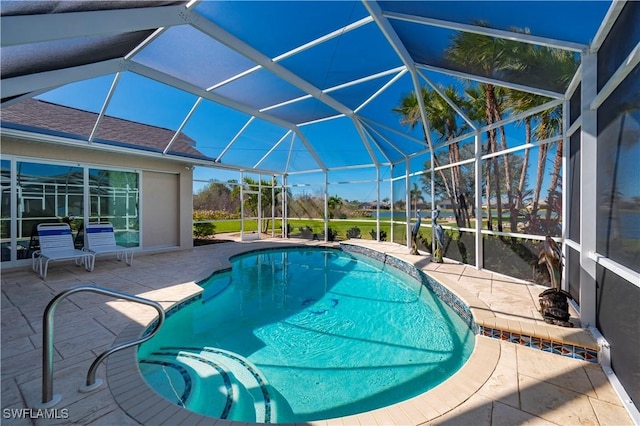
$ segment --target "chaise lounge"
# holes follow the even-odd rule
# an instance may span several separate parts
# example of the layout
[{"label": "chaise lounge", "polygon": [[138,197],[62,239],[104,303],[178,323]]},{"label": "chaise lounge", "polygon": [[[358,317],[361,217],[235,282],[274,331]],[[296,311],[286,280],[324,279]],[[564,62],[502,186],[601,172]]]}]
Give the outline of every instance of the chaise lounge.
[{"label": "chaise lounge", "polygon": [[75,248],[70,226],[65,223],[43,223],[37,225],[37,230],[40,248],[32,254],[32,267],[34,271],[38,272],[41,278],[45,279],[48,271],[48,265],[50,261],[69,260],[74,259],[77,266],[83,265],[87,271],[92,271],[94,263],[94,254],[90,252],[79,250]]},{"label": "chaise lounge", "polygon": [[116,243],[113,225],[108,222],[101,222],[99,223],[90,223],[86,225],[85,229],[87,240],[87,244],[85,250],[91,253],[95,256],[100,254],[115,253],[118,261],[124,260],[130,267],[133,260],[133,250],[127,247],[121,246]]}]

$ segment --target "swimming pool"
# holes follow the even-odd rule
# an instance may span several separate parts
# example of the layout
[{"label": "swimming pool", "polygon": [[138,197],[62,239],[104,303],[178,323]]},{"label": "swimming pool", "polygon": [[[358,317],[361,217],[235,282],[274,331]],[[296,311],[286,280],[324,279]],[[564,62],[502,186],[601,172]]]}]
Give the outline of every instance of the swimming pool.
[{"label": "swimming pool", "polygon": [[193,411],[210,416],[248,422],[290,423],[338,417],[371,410],[407,399],[431,389],[455,373],[468,359],[473,349],[474,334],[455,312],[418,281],[395,268],[364,256],[333,249],[298,248],[253,252],[231,258],[232,269],[214,275],[200,284],[205,288],[201,299],[185,307],[170,317],[157,336],[141,346],[138,355],[140,368],[146,381],[164,397]]}]

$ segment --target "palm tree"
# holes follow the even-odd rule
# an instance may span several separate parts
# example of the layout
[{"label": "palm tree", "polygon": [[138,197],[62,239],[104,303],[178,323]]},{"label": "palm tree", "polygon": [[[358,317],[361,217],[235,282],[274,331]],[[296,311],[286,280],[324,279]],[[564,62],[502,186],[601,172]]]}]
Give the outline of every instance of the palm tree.
[{"label": "palm tree", "polygon": [[[421,91],[426,117],[432,129],[439,135],[441,141],[454,139],[465,130],[466,126],[458,127],[455,110],[436,92],[422,86]],[[454,207],[454,213],[458,226],[464,226],[464,218],[457,206],[457,193],[464,187],[461,174],[458,166],[453,166],[451,170],[451,180],[448,179],[442,169],[438,171],[448,197]],[[409,126],[413,129],[417,123],[421,123],[421,117],[419,103],[414,92],[402,99],[399,107],[393,109],[393,111],[402,115],[401,124]],[[457,142],[449,145],[449,163],[457,163],[460,159],[459,146]],[[446,96],[456,104],[462,104],[461,98],[453,85],[444,89]],[[438,158],[434,155],[432,159],[434,168],[440,166]],[[423,127],[424,138],[427,142],[426,132]],[[469,224],[468,213],[466,213]]]},{"label": "palm tree", "polygon": [[[577,68],[576,55],[570,52],[548,47],[543,47],[476,34],[461,32],[452,39],[452,44],[446,51],[445,55],[453,67],[461,68],[466,71],[489,77],[505,78],[520,83],[525,76],[531,85],[531,78],[535,80],[535,85],[558,91],[564,91]],[[480,89],[484,92],[486,124],[492,124],[501,119],[503,109],[500,104],[501,96],[500,90],[490,84],[481,84]],[[516,197],[513,197],[509,161],[505,156],[504,161],[504,174],[507,194],[511,211],[511,226],[513,231],[517,224],[517,211],[514,207],[515,203],[521,204],[524,191],[523,172],[521,175]],[[534,208],[537,212],[541,184],[548,147],[542,145],[539,150],[538,177],[534,194]],[[501,211],[500,176],[496,162],[492,158],[488,165],[493,167],[498,215],[498,230],[501,230]],[[562,148],[556,154],[554,172],[551,191],[555,191],[560,171]],[[488,152],[495,152],[497,140],[495,130],[488,133]],[[551,121],[544,123],[544,115],[541,120],[540,134],[550,130],[556,125]],[[501,150],[507,147],[504,128],[500,128]],[[528,164],[528,149],[523,166],[525,171]],[[490,183],[487,179],[487,198],[489,203]],[[528,30],[511,28],[515,32],[528,33]],[[485,22],[474,22],[475,25],[489,27]]]},{"label": "palm tree", "polygon": [[[484,168],[485,180],[484,185],[487,208],[488,221],[487,226],[489,230],[493,230],[492,206],[491,201],[492,188],[495,188],[496,196],[496,205],[498,230],[502,230],[502,207],[500,181],[501,183],[499,168],[496,162],[496,157],[492,157],[487,160]],[[486,93],[486,84],[479,84],[472,87],[468,87],[465,91],[467,98],[467,113],[472,120],[483,124],[488,124]],[[490,153],[495,152],[496,142],[495,144],[496,134],[495,128],[487,132],[488,136],[488,143],[484,153]],[[493,118],[493,113],[489,115]]]},{"label": "palm tree", "polygon": [[[418,123],[422,126],[424,140],[428,144],[428,140],[426,130],[422,125],[422,117],[418,100],[415,92],[412,92],[402,99],[400,105],[391,111],[401,115],[400,124],[408,126],[413,130]],[[453,202],[452,192],[446,176],[442,170],[437,171],[442,179],[448,197]],[[431,92],[425,87],[421,87],[421,97],[422,95],[424,105],[427,105],[430,101]],[[435,156],[432,159],[436,168],[439,165]]]},{"label": "palm tree", "polygon": [[547,222],[551,219],[552,209],[554,199],[558,198],[558,193],[556,190],[558,183],[560,179],[560,175],[562,166],[563,139],[560,139],[557,143],[556,149],[556,153],[554,157],[553,165],[550,183],[548,190],[546,218]]},{"label": "palm tree", "polygon": [[419,188],[418,186],[414,181],[413,186],[413,187],[410,192],[410,198],[413,203],[415,212],[417,209],[417,205],[419,201],[424,201],[424,195],[423,197],[422,192]]},{"label": "palm tree", "polygon": [[[513,44],[512,55],[520,60],[519,66],[507,71],[521,76],[526,75],[528,79],[533,78],[539,85],[558,91],[564,91],[575,73],[578,63],[574,53],[553,48],[519,44]],[[540,123],[536,131],[539,140],[551,137],[562,133],[562,114],[561,107],[559,106],[541,114]],[[554,160],[550,186],[548,190],[546,220],[550,220],[552,199],[556,194],[556,188],[558,184],[561,170],[562,162],[563,141],[561,139],[557,145]],[[536,179],[536,185],[534,189],[534,210],[531,217],[537,215],[538,206],[542,180],[544,173],[546,158],[549,147],[540,147],[538,162],[538,173]],[[549,99],[533,94],[523,94],[517,101],[529,104],[529,108],[540,105]]]},{"label": "palm tree", "polygon": [[328,198],[327,203],[329,211],[329,217],[330,219],[335,217],[336,210],[341,206],[343,205],[343,200],[340,196],[335,195]]},{"label": "palm tree", "polygon": [[[457,113],[445,99],[433,91],[429,95],[430,102],[425,104],[427,117],[434,131],[440,135],[439,141],[450,141],[468,130],[468,125],[458,126],[457,119]],[[453,205],[457,225],[461,227],[465,226],[465,220],[470,228],[470,222],[468,211],[460,206],[459,197],[462,196],[467,197],[464,193],[466,186],[459,165],[455,165],[450,168],[453,195],[455,202]],[[444,89],[444,93],[455,105],[464,106],[464,101],[454,86],[449,86]],[[460,162],[460,151],[459,142],[455,142],[448,145],[449,164],[454,164]]]},{"label": "palm tree", "polygon": [[[277,182],[274,178],[273,183],[269,181],[263,180],[257,181],[250,177],[245,177],[243,180],[245,188],[254,189],[261,187],[260,193],[244,193],[244,200],[240,200],[253,216],[257,216],[259,203],[261,207],[261,215],[263,219],[261,232],[267,232],[269,227],[270,215],[272,204],[277,205],[279,196],[282,192],[282,188],[278,186]],[[236,184],[230,194],[235,198],[239,197],[240,193],[240,186]]]},{"label": "palm tree", "polygon": [[[515,114],[523,113],[533,108],[541,105],[549,101],[550,99],[542,96],[515,90],[507,90],[507,98],[508,108]],[[524,157],[515,196],[515,202],[512,212],[512,219],[515,214],[517,219],[517,214],[523,206],[525,194],[529,192],[525,191],[525,186],[529,161],[530,148],[526,147],[524,151]],[[525,129],[525,145],[529,145],[532,140],[532,126],[533,116],[528,116],[524,119]],[[540,179],[539,183],[541,184],[542,175],[539,175]],[[516,229],[512,223],[512,229]],[[539,197],[539,186],[537,192]]]},{"label": "palm tree", "polygon": [[[562,132],[562,114],[560,106],[540,113],[540,121],[534,132],[537,139],[542,140],[552,137]],[[538,158],[538,162],[536,178],[536,183],[534,187],[534,191],[531,217],[535,219],[538,213],[542,182],[545,172],[549,144],[539,145]],[[558,169],[554,171],[552,177],[554,192],[559,175],[562,156],[562,145],[560,142],[560,160],[558,164]],[[547,201],[547,209],[550,209],[550,198]]]},{"label": "palm tree", "polygon": [[[488,77],[495,77],[501,70],[512,66],[506,46],[506,40],[500,39],[478,34],[463,32],[459,32],[452,40],[452,44],[445,50],[445,57],[454,67],[461,68],[465,71]],[[489,125],[498,121],[501,115],[500,98],[500,90],[490,83],[484,83],[477,86],[484,97],[484,122]],[[488,162],[488,169],[493,169],[494,184],[496,195],[497,223],[498,231],[502,231],[502,208],[501,179],[498,161],[494,156]],[[488,153],[497,152],[497,131],[491,128],[488,132]],[[487,202],[490,203],[490,179],[487,179]],[[485,22],[475,22],[474,25],[489,27]],[[492,227],[492,221],[490,216],[488,224],[490,230]],[[478,103],[471,103],[472,107],[479,107]],[[503,143],[507,144],[504,135]]]},{"label": "palm tree", "polygon": [[[498,164],[502,160],[504,171],[504,184],[507,195],[508,207],[510,211],[509,220],[510,218],[510,228],[513,233],[517,226],[517,211],[514,212],[514,206],[515,202],[513,194],[513,188],[512,183],[510,162],[508,154],[501,156],[495,159]],[[497,94],[498,106],[500,106],[493,111],[495,122],[502,120],[502,112],[505,108],[508,90],[501,87],[496,87],[495,92]],[[500,150],[505,151],[507,148],[507,141],[506,132],[504,126],[500,126],[498,130],[500,135]]]},{"label": "palm tree", "polygon": [[[551,73],[553,81],[562,87],[566,87],[575,73],[578,65],[576,59],[572,53],[548,48],[540,48],[539,51],[543,59],[543,65],[547,71]],[[548,206],[550,205],[551,198],[557,194],[556,189],[559,179],[562,166],[563,148],[563,139],[560,139],[557,144],[553,165],[551,180],[548,192]],[[550,114],[551,119],[554,121],[551,127],[556,134],[562,134],[562,111],[559,105]],[[549,221],[551,216],[551,209],[547,208],[546,220]]]}]

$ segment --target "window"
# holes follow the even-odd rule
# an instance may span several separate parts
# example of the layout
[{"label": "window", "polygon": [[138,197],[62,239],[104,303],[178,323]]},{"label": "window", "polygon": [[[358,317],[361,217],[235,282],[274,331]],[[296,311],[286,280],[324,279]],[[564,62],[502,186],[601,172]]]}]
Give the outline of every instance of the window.
[{"label": "window", "polygon": [[[116,241],[122,246],[135,247],[140,246],[139,187],[139,176],[137,172],[88,168],[76,165],[53,164],[42,162],[1,159],[2,193],[0,222],[2,262],[27,259],[31,258],[33,252],[39,248],[36,229],[38,224],[48,222],[66,222],[70,224],[77,249],[84,247],[84,221],[107,221],[112,223],[116,232]],[[16,202],[14,218],[11,214],[12,208],[11,191],[13,179],[15,182]],[[88,212],[85,206],[85,190],[89,193]],[[12,161],[15,161],[15,175],[11,174]],[[12,244],[15,240],[15,251],[12,255]],[[84,176],[88,174],[88,182]],[[11,233],[15,229],[15,236]]]},{"label": "window", "polygon": [[11,182],[10,169],[11,161],[2,159],[0,162],[1,170],[1,183],[2,187],[1,200],[0,227],[1,249],[1,261],[6,261],[10,260],[11,250],[11,213],[10,206]]},{"label": "window", "polygon": [[635,271],[640,273],[640,246],[637,241],[640,230],[640,180],[638,172],[638,162],[640,156],[640,66],[639,64],[598,109],[598,179],[597,194],[598,198],[597,223],[597,239],[596,246],[597,252]]},{"label": "window", "polygon": [[139,247],[139,177],[137,173],[133,172],[98,169],[89,169],[89,187],[90,203],[89,222],[111,222],[114,227],[117,243],[124,246],[131,247]]},{"label": "window", "polygon": [[[30,162],[18,161],[16,171],[17,207],[17,238],[18,250],[17,255],[18,259],[29,258],[34,250],[38,249],[36,228],[39,223],[64,221],[70,224],[72,230],[76,236],[82,226],[83,212],[83,167],[64,165],[58,165]],[[82,248],[83,242],[78,238],[75,243]]]}]

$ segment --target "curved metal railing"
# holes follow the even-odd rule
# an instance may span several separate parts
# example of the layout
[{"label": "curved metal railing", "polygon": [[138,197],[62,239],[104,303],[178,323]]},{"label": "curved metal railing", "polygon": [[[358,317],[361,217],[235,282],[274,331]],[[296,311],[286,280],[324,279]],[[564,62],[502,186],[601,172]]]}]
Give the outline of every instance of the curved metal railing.
[{"label": "curved metal railing", "polygon": [[87,376],[85,385],[81,387],[81,391],[90,391],[99,387],[103,383],[99,378],[96,382],[96,372],[98,367],[107,357],[116,352],[142,343],[150,339],[159,330],[165,319],[165,312],[161,305],[154,301],[118,291],[96,286],[76,286],[63,291],[54,297],[46,307],[43,318],[43,360],[42,401],[39,408],[48,408],[60,403],[61,395],[53,395],[53,357],[54,353],[53,340],[53,333],[54,329],[53,318],[57,305],[67,297],[75,293],[87,291],[148,305],[157,310],[158,314],[158,320],[154,329],[143,337],[111,347],[97,357],[90,367]]}]

